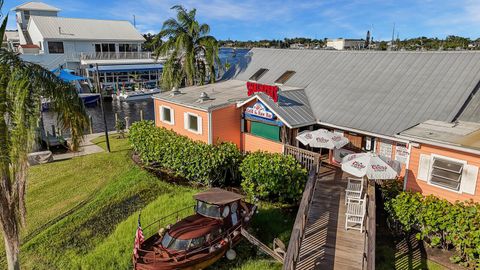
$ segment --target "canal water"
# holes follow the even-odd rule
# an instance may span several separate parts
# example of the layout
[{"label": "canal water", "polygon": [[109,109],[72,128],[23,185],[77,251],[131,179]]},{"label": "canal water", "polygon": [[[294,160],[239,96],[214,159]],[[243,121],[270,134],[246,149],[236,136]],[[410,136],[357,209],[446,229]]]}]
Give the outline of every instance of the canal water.
[{"label": "canal water", "polygon": [[[128,117],[129,124],[140,120],[140,115],[143,111],[143,120],[154,120],[154,110],[153,99],[150,98],[142,100],[125,102],[117,100],[109,101],[104,101],[104,106],[107,123],[107,127],[109,131],[115,130],[115,115],[117,114],[118,118],[124,120]],[[222,48],[219,52],[219,58],[222,63],[228,62],[233,65],[237,63],[240,59],[244,57],[249,50],[247,49],[238,49],[234,50],[230,48]],[[95,106],[86,108],[87,113],[92,119],[92,127],[94,133],[105,131],[101,108],[98,104]],[[45,130],[50,131],[52,130],[51,126],[56,124],[56,118],[53,112],[46,111],[42,113]]]}]

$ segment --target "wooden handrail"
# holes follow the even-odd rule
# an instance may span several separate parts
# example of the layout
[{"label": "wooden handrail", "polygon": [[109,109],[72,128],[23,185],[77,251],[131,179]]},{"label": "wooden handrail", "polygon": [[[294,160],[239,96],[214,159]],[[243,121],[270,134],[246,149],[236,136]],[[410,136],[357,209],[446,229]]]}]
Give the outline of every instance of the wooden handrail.
[{"label": "wooden handrail", "polygon": [[315,187],[316,179],[316,169],[310,169],[309,176],[302,197],[295,221],[292,231],[289,243],[285,257],[284,261],[283,270],[294,270],[298,261],[299,257],[300,247],[304,236],[306,223],[307,221],[310,204]]},{"label": "wooden handrail", "polygon": [[362,269],[371,270],[375,270],[375,262],[376,228],[376,204],[375,183],[372,179],[368,181],[367,194],[368,200],[367,211],[366,230],[365,234],[364,255]]},{"label": "wooden handrail", "polygon": [[310,171],[312,169],[314,169],[316,173],[318,173],[320,168],[321,154],[317,153],[296,147],[288,145],[284,145],[284,154],[294,156],[297,161]]}]

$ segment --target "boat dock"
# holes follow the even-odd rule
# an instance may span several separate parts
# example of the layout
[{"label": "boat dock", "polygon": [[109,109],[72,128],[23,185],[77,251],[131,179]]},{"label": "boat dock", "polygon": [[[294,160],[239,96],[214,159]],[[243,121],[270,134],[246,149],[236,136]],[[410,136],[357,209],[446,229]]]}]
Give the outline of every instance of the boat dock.
[{"label": "boat dock", "polygon": [[[375,261],[374,257],[375,229],[375,219],[374,188],[368,188],[369,201],[364,233],[357,230],[345,230],[345,189],[347,184],[346,175],[340,169],[330,165],[321,166],[320,173],[313,179],[309,179],[302,201],[296,221],[285,259],[284,270],[296,269],[301,270],[321,269],[326,270],[349,269],[353,270],[362,269],[373,269]],[[310,199],[308,194],[310,191]]]}]

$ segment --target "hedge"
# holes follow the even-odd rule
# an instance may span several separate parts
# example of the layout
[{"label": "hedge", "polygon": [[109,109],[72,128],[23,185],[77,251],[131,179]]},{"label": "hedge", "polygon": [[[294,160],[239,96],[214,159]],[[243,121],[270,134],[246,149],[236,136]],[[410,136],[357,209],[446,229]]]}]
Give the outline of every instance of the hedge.
[{"label": "hedge", "polygon": [[471,201],[451,203],[443,199],[440,199],[432,195],[425,197],[418,193],[404,192],[400,192],[396,197],[386,202],[385,205],[387,211],[393,221],[401,225],[404,232],[410,232],[415,231],[418,239],[423,240],[433,247],[440,247],[446,249],[453,247],[457,250],[457,254],[451,258],[452,262],[459,263],[464,266],[476,269],[480,269],[480,204]]},{"label": "hedge", "polygon": [[238,184],[238,169],[242,156],[235,144],[229,143],[223,143],[213,146],[198,141],[194,141],[185,136],[179,135],[173,131],[162,128],[155,127],[154,121],[141,121],[133,124],[129,131],[129,139],[134,151],[138,154],[143,163],[161,168],[166,169],[194,183],[211,186],[221,186]]},{"label": "hedge", "polygon": [[300,199],[307,179],[307,171],[296,161],[294,157],[280,154],[275,154],[263,152],[254,152],[246,156],[241,164],[240,169],[243,179],[241,185],[243,190],[250,196],[255,196],[260,199],[271,201],[291,202]]}]

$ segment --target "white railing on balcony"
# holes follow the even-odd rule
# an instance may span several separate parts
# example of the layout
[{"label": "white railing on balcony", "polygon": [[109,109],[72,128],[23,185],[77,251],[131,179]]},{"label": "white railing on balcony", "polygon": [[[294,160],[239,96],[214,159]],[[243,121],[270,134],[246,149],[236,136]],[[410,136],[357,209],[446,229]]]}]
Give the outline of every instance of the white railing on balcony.
[{"label": "white railing on balcony", "polygon": [[105,60],[126,59],[151,59],[152,57],[152,53],[150,52],[93,52],[91,53],[80,53],[80,60]]}]

